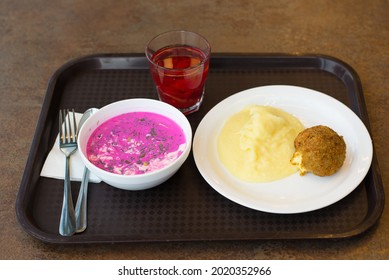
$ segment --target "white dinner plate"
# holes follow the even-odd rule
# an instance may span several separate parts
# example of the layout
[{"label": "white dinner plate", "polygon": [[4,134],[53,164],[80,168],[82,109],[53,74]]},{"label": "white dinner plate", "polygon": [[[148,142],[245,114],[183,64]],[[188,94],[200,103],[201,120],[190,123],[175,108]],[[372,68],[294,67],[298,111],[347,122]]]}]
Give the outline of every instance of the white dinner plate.
[{"label": "white dinner plate", "polygon": [[[230,200],[247,207],[265,212],[289,214],[306,212],[322,208],[335,203],[349,194],[359,185],[366,175],[371,165],[373,150],[371,138],[364,124],[354,112],[342,103],[325,94],[302,87],[277,85],[259,87],[246,90],[233,95],[225,99],[212,108],[201,121],[195,133],[193,144],[193,151],[195,162],[202,176],[215,190]],[[282,109],[298,118],[306,128],[316,125],[326,125],[342,135],[346,143],[346,158],[344,164],[340,170],[332,176],[320,177],[309,173],[301,177],[298,172],[280,180],[264,183],[250,183],[239,180],[230,174],[219,161],[217,150],[217,140],[219,133],[225,122],[229,117],[251,104],[266,105]]]}]

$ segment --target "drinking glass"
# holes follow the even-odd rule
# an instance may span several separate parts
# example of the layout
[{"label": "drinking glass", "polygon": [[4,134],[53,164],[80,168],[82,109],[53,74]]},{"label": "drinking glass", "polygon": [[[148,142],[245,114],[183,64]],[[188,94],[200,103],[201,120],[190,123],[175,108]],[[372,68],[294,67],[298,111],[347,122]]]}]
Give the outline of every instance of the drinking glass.
[{"label": "drinking glass", "polygon": [[181,30],[164,32],[150,40],[146,46],[145,53],[150,65],[150,69],[151,75],[155,83],[159,99],[175,107],[185,114],[189,114],[198,110],[203,100],[206,79],[208,75],[210,54],[210,46],[207,40],[202,36],[193,32]]}]

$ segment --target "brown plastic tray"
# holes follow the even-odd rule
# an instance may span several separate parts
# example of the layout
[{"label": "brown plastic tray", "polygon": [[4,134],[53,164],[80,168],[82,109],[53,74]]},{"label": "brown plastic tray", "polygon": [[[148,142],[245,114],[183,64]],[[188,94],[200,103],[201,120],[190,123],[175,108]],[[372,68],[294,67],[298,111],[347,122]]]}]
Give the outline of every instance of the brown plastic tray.
[{"label": "brown plastic tray", "polygon": [[[384,206],[384,193],[380,174],[375,156],[368,174],[360,185],[349,195],[340,201],[323,209],[300,214],[271,214],[246,208],[226,199],[211,188],[198,172],[191,153],[178,173],[162,185],[149,190],[132,192],[116,189],[104,183],[90,184],[88,206],[88,227],[85,232],[67,238],[57,234],[63,194],[63,181],[40,177],[40,171],[58,132],[58,108],[74,108],[80,113],[91,107],[99,108],[109,103],[123,99],[142,97],[158,99],[148,69],[148,63],[142,54],[103,54],[84,57],[68,62],[55,72],[49,83],[16,202],[16,211],[20,224],[28,233],[42,241],[52,243],[80,243],[168,241],[225,240],[294,239],[344,238],[358,235],[368,230],[378,221]],[[361,84],[356,72],[345,63],[335,58],[321,55],[272,55],[214,54],[211,59],[210,72],[206,87],[206,95],[200,110],[188,117],[194,132],[202,118],[212,107],[228,96],[245,89],[271,84],[300,86],[310,88],[335,97],[353,110],[369,129],[369,124]],[[78,194],[79,183],[72,182],[73,196]]]}]

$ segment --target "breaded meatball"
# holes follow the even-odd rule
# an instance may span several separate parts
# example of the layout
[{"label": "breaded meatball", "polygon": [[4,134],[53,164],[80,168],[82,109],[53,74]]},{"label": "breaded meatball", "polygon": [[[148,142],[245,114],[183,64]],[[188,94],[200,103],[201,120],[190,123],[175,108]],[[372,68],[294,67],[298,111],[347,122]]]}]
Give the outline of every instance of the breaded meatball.
[{"label": "breaded meatball", "polygon": [[297,165],[300,170],[300,175],[304,175],[308,172],[311,172],[316,175],[321,176],[329,176],[337,172],[342,166],[344,162],[346,154],[346,145],[342,136],[340,136],[332,129],[326,126],[318,125],[304,130],[298,134],[294,142],[295,152],[290,161],[293,165]]}]

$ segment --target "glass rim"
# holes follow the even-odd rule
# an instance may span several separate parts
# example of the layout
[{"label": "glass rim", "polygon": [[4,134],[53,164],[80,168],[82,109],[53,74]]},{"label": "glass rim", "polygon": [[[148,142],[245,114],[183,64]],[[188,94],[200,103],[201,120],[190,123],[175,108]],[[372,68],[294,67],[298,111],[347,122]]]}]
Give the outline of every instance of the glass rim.
[{"label": "glass rim", "polygon": [[[147,42],[146,46],[145,47],[145,54],[148,61],[158,68],[163,69],[169,71],[174,71],[186,69],[193,69],[205,64],[209,59],[210,57],[211,51],[211,47],[208,41],[205,37],[200,34],[196,32],[186,30],[182,30],[178,29],[179,30],[172,30],[161,33],[155,36]],[[200,48],[206,55],[205,59],[203,60],[198,64],[197,65],[186,68],[178,69],[173,69],[164,67],[155,63],[151,58],[152,56],[156,51],[152,51],[150,56],[148,51],[152,49],[149,48],[150,43],[156,39],[165,35],[169,34],[170,33],[189,33],[197,36],[202,39],[205,43],[206,48],[204,49]],[[164,48],[162,47],[157,50]]]}]

